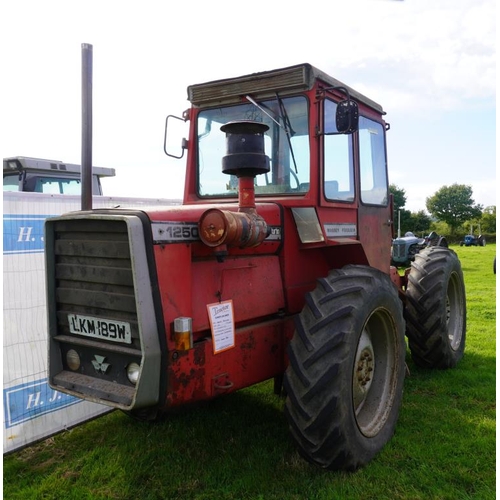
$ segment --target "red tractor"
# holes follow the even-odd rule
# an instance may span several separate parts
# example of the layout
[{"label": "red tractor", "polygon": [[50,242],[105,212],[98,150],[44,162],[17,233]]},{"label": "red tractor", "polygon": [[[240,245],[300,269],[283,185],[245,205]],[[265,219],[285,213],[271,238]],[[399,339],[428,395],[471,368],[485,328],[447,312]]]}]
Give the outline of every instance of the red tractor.
[{"label": "red tractor", "polygon": [[353,470],[369,462],[393,435],[402,399],[405,372],[406,334],[415,364],[430,368],[453,368],[464,354],[467,304],[460,261],[452,250],[438,245],[420,251],[404,277],[389,265],[393,233],[392,208],[388,187],[384,111],[380,105],[310,65],[301,65],[190,86],[187,94],[192,107],[181,118],[190,123],[189,138],[182,143],[187,152],[187,170],[183,205],[160,208],[83,210],[49,220],[46,225],[46,255],[49,338],[49,384],[55,390],[120,409],[140,419],[158,419],[173,410],[274,378],[276,392],[286,394],[285,413],[300,455],[323,468]]}]

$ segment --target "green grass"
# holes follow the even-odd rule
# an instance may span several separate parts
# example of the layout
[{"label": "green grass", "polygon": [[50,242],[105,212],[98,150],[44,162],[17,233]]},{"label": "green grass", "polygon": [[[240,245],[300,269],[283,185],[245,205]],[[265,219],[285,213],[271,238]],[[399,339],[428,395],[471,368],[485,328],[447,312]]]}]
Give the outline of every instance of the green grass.
[{"label": "green grass", "polygon": [[496,245],[481,247],[454,247],[463,265],[468,301],[466,354],[456,370],[430,371],[417,368],[408,356],[410,375],[406,380],[403,404],[394,438],[368,466],[354,473],[326,472],[304,462],[297,454],[289,438],[282,411],[283,401],[272,393],[272,382],[266,382],[174,416],[163,422],[155,424],[136,422],[120,412],[111,413],[4,458],[4,499],[35,499],[197,499],[235,500],[240,499],[374,500],[421,499],[458,500],[495,498],[495,374],[496,282],[492,267]]}]

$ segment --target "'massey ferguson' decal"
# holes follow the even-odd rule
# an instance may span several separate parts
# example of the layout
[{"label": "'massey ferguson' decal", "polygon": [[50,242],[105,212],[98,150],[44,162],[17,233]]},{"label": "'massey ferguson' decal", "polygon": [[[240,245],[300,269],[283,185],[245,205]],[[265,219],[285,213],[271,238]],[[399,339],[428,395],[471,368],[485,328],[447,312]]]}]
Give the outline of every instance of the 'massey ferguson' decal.
[{"label": "'massey ferguson' decal", "polygon": [[[152,233],[154,243],[158,244],[173,243],[184,243],[200,241],[199,232],[197,223],[183,222],[173,222],[152,222]],[[281,226],[269,226],[269,234],[265,241],[277,241],[281,240]]]},{"label": "'massey ferguson' decal", "polygon": [[352,237],[357,236],[357,229],[356,224],[352,223],[327,223],[322,225],[323,227],[327,238]]}]

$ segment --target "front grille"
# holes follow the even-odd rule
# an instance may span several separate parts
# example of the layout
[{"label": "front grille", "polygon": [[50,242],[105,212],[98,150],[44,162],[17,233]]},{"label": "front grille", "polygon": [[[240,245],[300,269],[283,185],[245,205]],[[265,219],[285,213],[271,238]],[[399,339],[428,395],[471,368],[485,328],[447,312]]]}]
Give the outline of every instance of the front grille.
[{"label": "front grille", "polygon": [[[50,367],[51,381],[57,388],[87,399],[127,408],[133,404],[136,388],[128,379],[125,369],[132,361],[140,365],[142,357],[128,227],[124,219],[78,218],[51,221],[50,244],[47,249],[49,277],[49,312],[52,311],[51,320],[54,324],[50,329],[52,333]],[[110,324],[122,326],[126,324],[130,329],[131,342],[94,336],[96,331],[110,335],[106,328]],[[80,359],[80,366],[71,368],[68,363],[67,355],[70,350],[76,351]],[[83,330],[88,334],[76,333],[69,323],[79,324],[72,318],[83,318]],[[85,328],[89,317],[91,322],[92,336]]]},{"label": "front grille", "polygon": [[[142,211],[103,210],[86,214],[78,212],[46,220],[46,243],[47,303],[49,331],[49,384],[53,389],[88,400],[127,410],[152,406],[158,404],[162,353],[159,330],[163,324],[161,312],[155,308],[155,301],[159,303],[159,298],[154,295],[157,288],[150,222]],[[137,383],[133,384],[127,376],[127,368],[133,362],[139,366]]]},{"label": "front grille", "polygon": [[394,244],[393,245],[393,256],[397,258],[402,258],[406,256],[405,253],[406,245],[403,243],[396,243]]},{"label": "front grille", "polygon": [[[130,347],[140,350],[140,344],[134,286],[127,227],[125,221],[115,220],[98,220],[81,219],[55,222],[54,231],[55,297],[56,304],[58,335],[72,335],[69,329],[68,314],[76,314],[130,323],[133,343]],[[113,349],[117,344],[110,344],[108,348]]]}]

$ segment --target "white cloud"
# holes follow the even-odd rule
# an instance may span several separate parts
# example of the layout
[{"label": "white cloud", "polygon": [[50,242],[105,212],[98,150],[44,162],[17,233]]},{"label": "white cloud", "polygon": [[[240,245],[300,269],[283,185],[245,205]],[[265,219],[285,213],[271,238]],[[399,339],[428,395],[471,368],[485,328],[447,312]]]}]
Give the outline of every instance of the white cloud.
[{"label": "white cloud", "polygon": [[388,106],[404,106],[409,110],[421,109],[427,103],[445,109],[461,106],[468,100],[493,99],[496,91],[495,72],[496,59],[495,46],[495,2],[491,0],[473,2],[469,0],[407,0],[403,2],[357,2],[361,14],[355,20],[361,24],[353,30],[357,36],[352,36],[351,26],[345,23],[342,33],[336,32],[335,38],[346,40],[345,49],[337,54],[329,69],[332,74],[339,64],[357,77],[356,87],[364,87],[368,95],[380,96],[378,100]]}]

